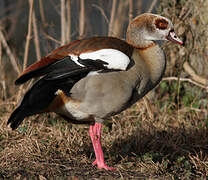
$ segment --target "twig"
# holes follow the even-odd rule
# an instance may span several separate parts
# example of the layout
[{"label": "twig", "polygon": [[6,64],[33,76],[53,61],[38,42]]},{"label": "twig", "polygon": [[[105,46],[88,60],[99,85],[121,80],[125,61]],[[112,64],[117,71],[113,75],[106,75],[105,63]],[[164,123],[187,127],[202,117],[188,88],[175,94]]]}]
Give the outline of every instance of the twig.
[{"label": "twig", "polygon": [[116,8],[117,0],[113,0],[112,4],[111,15],[109,26],[108,32],[108,36],[111,36],[112,34],[112,29],[114,21],[115,14]]},{"label": "twig", "polygon": [[83,38],[84,33],[85,19],[85,7],[84,0],[80,0],[80,13],[79,28],[79,37],[80,39]]},{"label": "twig", "polygon": [[[40,46],[38,34],[38,31],[36,19],[35,11],[33,11],[32,18],[33,27],[34,39],[33,38],[34,42],[35,48],[36,53],[37,61],[41,59]],[[30,84],[34,82],[34,78],[27,87],[26,89],[29,89],[27,88],[31,85]]]},{"label": "twig", "polygon": [[54,9],[56,13],[60,15],[60,10],[58,5],[57,7],[56,1],[46,1],[49,3],[50,2],[51,5]]},{"label": "twig", "polygon": [[6,18],[8,18],[15,15],[12,13],[12,15],[8,15],[10,11],[11,12],[15,12],[16,7],[17,9],[17,4],[15,3],[9,3],[7,4],[5,5],[7,6],[3,6],[5,7],[1,9],[0,14],[1,17],[6,16]]},{"label": "twig", "polygon": [[[51,40],[56,43],[61,44],[59,41],[54,40],[54,38],[50,37],[48,34],[49,29],[48,28],[48,23],[45,15],[44,8],[44,3],[42,3],[47,1],[39,0],[39,6],[40,12],[41,22],[42,26],[39,26],[41,34],[45,35],[47,45],[49,46],[44,48],[46,52],[47,51],[48,53],[49,48],[50,50],[52,46],[53,46],[51,41],[48,40]],[[47,2],[48,4],[48,1]]]},{"label": "twig", "polygon": [[2,59],[2,44],[0,42],[0,69],[3,68]]},{"label": "twig", "polygon": [[92,6],[98,9],[101,13],[107,23],[108,25],[109,23],[109,21],[103,9],[104,8],[102,8],[99,6],[95,4],[92,5]]},{"label": "twig", "polygon": [[184,81],[189,82],[199,87],[205,89],[208,93],[208,86],[205,86],[199,83],[192,80],[193,79],[185,78],[171,77],[166,77],[161,80],[168,81],[172,81],[170,80],[179,81],[177,80],[182,81]]},{"label": "twig", "polygon": [[129,0],[129,22],[131,22],[133,18],[133,1],[131,0]]},{"label": "twig", "polygon": [[58,44],[62,44],[60,43],[62,42],[49,35],[45,32],[44,31],[43,29],[42,31],[43,35],[48,39],[53,41]]},{"label": "twig", "polygon": [[0,104],[0,106],[9,105],[15,105],[16,103],[16,101],[12,102],[5,102]]},{"label": "twig", "polygon": [[12,14],[12,18],[10,18],[11,20],[11,26],[8,33],[8,39],[10,39],[14,33],[15,33],[18,21],[19,16],[21,13],[21,11],[24,0],[18,0],[16,7],[13,11],[10,12],[16,11],[14,12],[16,13]]},{"label": "twig", "polygon": [[43,0],[39,0],[39,6],[41,19],[43,26],[46,27],[47,25],[46,18],[45,17],[43,4]]},{"label": "twig", "polygon": [[7,96],[6,90],[5,75],[5,71],[3,70],[2,55],[2,45],[0,42],[0,73],[1,71],[0,76],[0,82],[2,86],[2,90],[3,88],[2,93],[2,98],[5,98],[6,100]]},{"label": "twig", "polygon": [[149,100],[147,96],[144,96],[143,99],[145,105],[149,116],[151,118],[149,119],[154,119],[154,114],[151,107]]},{"label": "twig", "polygon": [[194,70],[192,68],[187,61],[185,63],[184,61],[183,67],[186,72],[191,76],[193,80],[197,82],[206,86],[208,86],[208,80],[196,74]]},{"label": "twig", "polygon": [[122,31],[126,28],[124,28],[124,24],[126,24],[126,21],[129,19],[125,18],[128,16],[129,8],[129,1],[120,1],[120,3],[118,3],[118,5],[116,9],[117,9],[115,17],[119,17],[120,18],[115,18],[113,22],[112,30],[111,32],[114,37],[119,37],[119,38],[123,37],[123,35],[124,31]]},{"label": "twig", "polygon": [[142,12],[143,3],[146,3],[143,1],[137,1],[136,5],[137,9],[136,12],[139,14],[143,13]]},{"label": "twig", "polygon": [[7,54],[11,61],[11,63],[14,69],[17,73],[18,74],[22,73],[21,72],[21,71],[16,61],[15,57],[12,52],[10,48],[7,43],[6,39],[0,27],[0,41],[1,41],[3,46],[5,49]]},{"label": "twig", "polygon": [[66,24],[65,9],[65,4],[66,6],[65,0],[61,0],[61,45],[64,45],[66,42]]},{"label": "twig", "polygon": [[71,41],[71,0],[67,0],[67,19],[66,34],[66,41],[69,42]]},{"label": "twig", "polygon": [[28,31],[26,40],[25,49],[24,58],[23,69],[25,69],[27,65],[28,60],[28,56],[30,43],[32,31],[32,20],[33,4],[33,0],[29,0],[29,7],[30,5],[29,14],[28,27]]},{"label": "twig", "polygon": [[146,11],[149,13],[151,13],[157,2],[157,0],[153,0],[148,10]]},{"label": "twig", "polygon": [[191,108],[187,107],[185,108],[183,108],[178,111],[182,112],[185,111],[190,111],[190,110],[198,112],[207,113],[207,109],[201,109],[190,107]]},{"label": "twig", "polygon": [[[25,50],[24,54],[23,69],[25,69],[27,65],[28,59],[29,49],[31,37],[32,31],[32,23],[33,7],[33,0],[28,0],[29,2],[29,14],[28,27],[28,31],[26,39]],[[23,87],[22,85],[19,89],[17,97],[17,101],[19,101],[20,100],[23,89]]]},{"label": "twig", "polygon": [[33,14],[33,18],[32,16],[33,20],[32,18],[33,26],[34,40],[35,48],[36,52],[37,60],[40,60],[41,56],[40,50],[40,46],[38,34],[38,30],[36,20],[36,16],[34,11]]}]

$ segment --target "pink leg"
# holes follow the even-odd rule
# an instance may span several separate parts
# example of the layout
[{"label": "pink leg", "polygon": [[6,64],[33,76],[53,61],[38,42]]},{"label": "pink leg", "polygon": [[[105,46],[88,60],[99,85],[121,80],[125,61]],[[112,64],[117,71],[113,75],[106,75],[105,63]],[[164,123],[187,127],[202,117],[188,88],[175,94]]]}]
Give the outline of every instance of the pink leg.
[{"label": "pink leg", "polygon": [[96,159],[93,163],[94,166],[96,163],[99,169],[103,168],[107,170],[115,170],[115,168],[107,166],[104,161],[104,158],[102,149],[100,140],[101,136],[101,128],[102,124],[100,123],[95,123],[95,124],[90,126],[89,130],[89,134],[91,138],[95,154],[96,158]]}]

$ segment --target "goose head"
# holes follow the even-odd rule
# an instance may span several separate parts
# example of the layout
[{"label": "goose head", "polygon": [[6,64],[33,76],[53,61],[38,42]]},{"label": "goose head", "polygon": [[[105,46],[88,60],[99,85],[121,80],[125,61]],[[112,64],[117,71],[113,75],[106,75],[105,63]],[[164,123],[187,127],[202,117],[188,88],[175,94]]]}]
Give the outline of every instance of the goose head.
[{"label": "goose head", "polygon": [[135,47],[140,48],[145,48],[150,47],[154,40],[168,40],[172,42],[177,43],[182,45],[183,43],[177,36],[174,31],[174,28],[172,22],[167,18],[154,14],[149,13],[145,13],[145,14],[140,15],[133,19],[133,21],[129,24],[126,37],[127,37],[127,42]]}]

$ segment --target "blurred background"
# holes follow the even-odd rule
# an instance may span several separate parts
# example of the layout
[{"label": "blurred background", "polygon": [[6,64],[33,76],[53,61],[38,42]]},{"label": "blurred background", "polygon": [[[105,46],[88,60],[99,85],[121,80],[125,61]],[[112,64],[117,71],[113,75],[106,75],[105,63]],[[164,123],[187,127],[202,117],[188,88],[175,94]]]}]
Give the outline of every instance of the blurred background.
[{"label": "blurred background", "polygon": [[[39,116],[39,123],[43,121],[46,127],[53,129],[48,131],[34,121],[25,121],[18,131],[11,133],[6,124],[8,117],[27,88],[28,84],[19,87],[14,85],[14,81],[25,68],[58,47],[77,39],[94,36],[112,36],[124,39],[128,23],[137,15],[147,12],[157,13],[168,18],[173,22],[177,34],[186,44],[182,46],[167,42],[159,42],[165,52],[167,59],[167,67],[164,78],[158,87],[148,94],[148,98],[142,100],[131,108],[120,115],[112,118],[112,123],[107,124],[105,146],[113,147],[122,155],[134,152],[135,156],[127,157],[126,161],[131,161],[131,157],[143,157],[143,164],[134,165],[136,172],[140,171],[151,178],[155,173],[161,178],[170,178],[181,177],[191,178],[208,176],[208,138],[208,43],[208,0],[92,0],[0,0],[0,158],[0,177],[11,177],[8,172],[15,172],[15,164],[10,164],[17,155],[12,150],[16,145],[11,145],[10,139],[20,138],[19,143],[24,146],[23,141],[35,143],[42,147],[42,141],[24,139],[32,134],[30,126],[41,135],[43,139],[49,136],[57,140],[57,144],[60,144],[61,133],[70,136],[67,131],[75,126],[58,124],[55,116]],[[119,157],[110,151],[109,155],[121,166],[126,167],[125,160]],[[69,157],[72,147],[66,143],[59,152],[68,152],[63,157]],[[2,156],[12,151],[14,153],[12,157],[5,160]],[[90,150],[82,144],[76,145],[85,152]],[[34,175],[39,170],[38,168],[27,170]],[[46,168],[42,176],[50,177]],[[27,163],[23,162],[20,158],[18,163],[22,162],[22,167],[26,167]],[[53,172],[61,173],[62,169],[56,170],[50,167]],[[127,177],[132,177],[125,171],[120,171]],[[154,156],[159,157],[161,161],[154,161]],[[81,137],[77,134],[78,143]],[[51,139],[45,145],[52,143]],[[151,153],[156,150],[159,154]],[[116,134],[121,134],[119,139]],[[91,157],[89,152],[86,157]],[[74,152],[78,158],[79,154]],[[173,168],[170,171],[169,165]],[[128,138],[128,134],[133,140]],[[159,175],[157,173],[161,167]]]}]

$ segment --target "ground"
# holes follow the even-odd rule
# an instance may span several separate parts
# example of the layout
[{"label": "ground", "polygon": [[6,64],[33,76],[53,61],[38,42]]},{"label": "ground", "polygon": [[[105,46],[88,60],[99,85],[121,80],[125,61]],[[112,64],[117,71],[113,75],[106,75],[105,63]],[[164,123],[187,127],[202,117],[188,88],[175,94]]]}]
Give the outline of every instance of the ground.
[{"label": "ground", "polygon": [[112,171],[100,170],[90,164],[95,160],[94,154],[88,131],[89,127],[85,125],[75,125],[69,124],[59,117],[52,113],[33,116],[26,119],[17,130],[13,131],[6,125],[7,120],[15,106],[15,102],[11,98],[6,101],[1,101],[0,106],[0,179],[38,179],[42,180],[47,179],[108,179],[205,179],[208,175],[208,130],[207,132],[208,122],[207,113],[199,109],[185,106],[181,103],[180,107],[171,101],[169,95],[164,95],[162,90],[164,85],[162,84],[155,89],[157,94],[150,104],[155,118],[150,118],[145,107],[143,100],[134,105],[129,109],[110,119],[104,124],[102,132],[102,143],[106,161],[109,166],[113,166],[118,170]]}]

